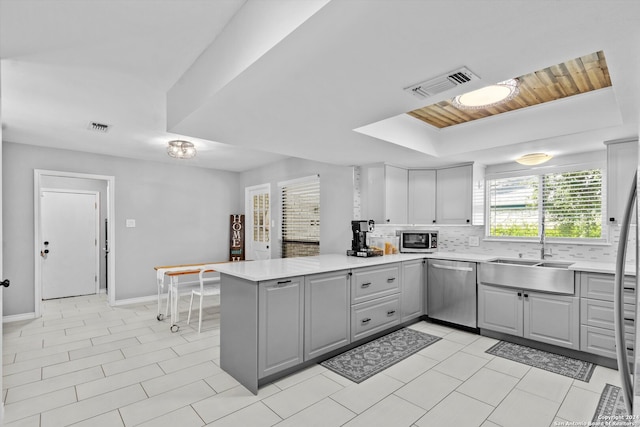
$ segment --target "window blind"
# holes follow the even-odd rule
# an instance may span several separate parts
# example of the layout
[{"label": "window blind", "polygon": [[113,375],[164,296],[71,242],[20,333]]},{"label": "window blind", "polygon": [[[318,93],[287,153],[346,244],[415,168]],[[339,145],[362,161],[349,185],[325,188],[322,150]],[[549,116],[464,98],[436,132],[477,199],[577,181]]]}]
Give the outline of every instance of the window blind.
[{"label": "window blind", "polygon": [[320,184],[318,176],[306,179],[293,181],[287,184],[283,184],[281,188],[282,193],[282,258],[292,257],[319,255],[320,243]]},{"label": "window blind", "polygon": [[489,236],[534,237],[539,234],[538,213],[538,200],[537,200],[539,180],[537,176],[523,176],[490,180],[487,184],[489,196]]},{"label": "window blind", "polygon": [[488,218],[487,232],[490,237],[539,237],[544,223],[545,237],[569,239],[575,238],[588,239],[603,239],[603,227],[602,208],[603,200],[602,169],[575,170],[534,175],[520,176],[487,180]]},{"label": "window blind", "polygon": [[602,174],[599,169],[547,174],[543,176],[543,199],[544,207],[543,218],[545,226],[545,236],[550,237],[575,238],[601,238],[602,228]]}]

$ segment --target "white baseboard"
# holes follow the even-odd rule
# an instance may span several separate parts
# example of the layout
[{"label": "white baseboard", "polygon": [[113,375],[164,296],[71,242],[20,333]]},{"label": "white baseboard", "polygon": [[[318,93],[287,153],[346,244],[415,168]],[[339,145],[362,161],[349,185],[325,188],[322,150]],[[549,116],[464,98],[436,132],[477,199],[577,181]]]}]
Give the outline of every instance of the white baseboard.
[{"label": "white baseboard", "polygon": [[157,293],[156,295],[152,295],[148,296],[132,298],[128,299],[116,300],[114,304],[115,306],[126,305],[134,304],[145,303],[153,301],[153,302],[157,302]]},{"label": "white baseboard", "polygon": [[15,315],[3,316],[2,321],[3,323],[7,323],[20,321],[27,320],[31,320],[36,318],[35,313],[36,312],[31,312],[33,313],[27,313],[19,314]]}]

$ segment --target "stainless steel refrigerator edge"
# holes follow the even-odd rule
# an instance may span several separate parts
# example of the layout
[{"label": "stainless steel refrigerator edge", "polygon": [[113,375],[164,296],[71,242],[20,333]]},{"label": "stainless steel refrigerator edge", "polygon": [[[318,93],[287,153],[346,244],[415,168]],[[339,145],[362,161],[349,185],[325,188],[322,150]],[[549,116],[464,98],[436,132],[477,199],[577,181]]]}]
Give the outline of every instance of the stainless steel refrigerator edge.
[{"label": "stainless steel refrigerator edge", "polygon": [[[630,418],[623,421],[627,422],[632,421],[628,425],[640,426],[640,420],[638,408],[640,408],[640,387],[635,387],[634,381],[640,373],[639,353],[634,353],[634,360],[629,360],[627,356],[624,329],[623,290],[629,230],[633,227],[635,236],[635,273],[636,289],[638,289],[638,258],[639,250],[637,221],[635,227],[630,226],[633,218],[638,218],[637,190],[638,186],[638,167],[631,183],[620,234],[616,264],[614,298],[614,324],[615,328],[617,361],[625,404]],[[636,319],[640,312],[640,305],[638,299],[640,292],[636,292]],[[640,342],[640,328],[636,327],[635,342]]]},{"label": "stainless steel refrigerator edge", "polygon": [[429,317],[435,319],[473,328],[477,327],[476,282],[476,263],[431,259],[428,262],[428,283],[427,312]]}]

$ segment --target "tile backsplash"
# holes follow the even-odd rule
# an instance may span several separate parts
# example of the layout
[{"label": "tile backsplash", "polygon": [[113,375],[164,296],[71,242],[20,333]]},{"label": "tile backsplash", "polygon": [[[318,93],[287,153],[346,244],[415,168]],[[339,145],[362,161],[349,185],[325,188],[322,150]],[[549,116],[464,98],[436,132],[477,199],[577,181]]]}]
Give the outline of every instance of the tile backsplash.
[{"label": "tile backsplash", "polygon": [[[417,228],[438,230],[439,234],[439,250],[446,252],[477,253],[508,257],[518,257],[540,259],[540,243],[534,242],[517,242],[484,240],[485,226],[418,226],[414,227],[399,225],[376,224],[374,236],[395,236],[396,229],[406,229]],[[547,252],[551,249],[551,259],[560,260],[581,260],[601,262],[615,262],[620,234],[620,226],[608,225],[609,243],[593,245],[585,244],[576,244],[546,243]],[[630,231],[629,241],[626,259],[627,263],[635,262],[636,256],[635,244],[637,227],[633,226]],[[479,246],[469,246],[469,237],[478,237]]]}]

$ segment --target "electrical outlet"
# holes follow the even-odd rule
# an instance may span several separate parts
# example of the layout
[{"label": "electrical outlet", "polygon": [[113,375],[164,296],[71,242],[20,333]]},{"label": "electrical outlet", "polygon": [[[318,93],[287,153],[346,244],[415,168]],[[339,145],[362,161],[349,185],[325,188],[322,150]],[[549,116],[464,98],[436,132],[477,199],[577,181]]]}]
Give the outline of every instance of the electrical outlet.
[{"label": "electrical outlet", "polygon": [[126,227],[129,228],[134,228],[136,227],[136,223],[135,219],[126,219]]},{"label": "electrical outlet", "polygon": [[477,236],[469,236],[468,241],[469,246],[471,247],[475,247],[479,246],[479,237]]}]

